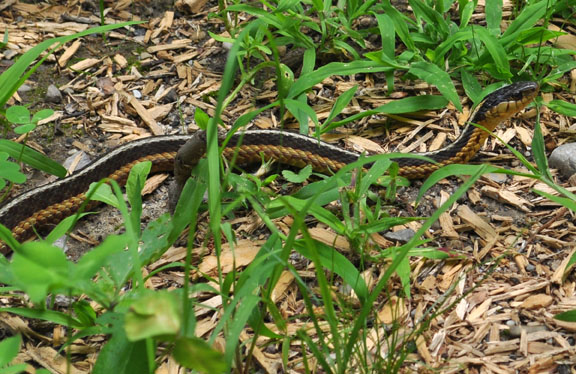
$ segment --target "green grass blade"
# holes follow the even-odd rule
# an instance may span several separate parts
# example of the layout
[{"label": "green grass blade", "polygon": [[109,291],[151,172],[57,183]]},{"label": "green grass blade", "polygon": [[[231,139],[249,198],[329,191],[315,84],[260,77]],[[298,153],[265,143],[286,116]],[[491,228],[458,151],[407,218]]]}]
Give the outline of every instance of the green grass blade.
[{"label": "green grass blade", "polygon": [[439,12],[432,8],[427,5],[426,2],[419,0],[410,0],[409,2],[413,10],[414,14],[417,18],[421,18],[425,20],[429,25],[433,25],[437,32],[441,34],[444,38],[449,35],[449,27],[446,21]]},{"label": "green grass blade", "polygon": [[50,322],[74,328],[80,328],[85,327],[80,321],[74,318],[70,315],[66,313],[52,310],[41,309],[37,309],[18,307],[8,307],[4,308],[0,308],[0,312],[6,312],[28,318],[41,320]]},{"label": "green grass blade", "polygon": [[497,70],[503,77],[507,78],[512,77],[512,73],[510,71],[510,66],[508,60],[508,56],[500,41],[499,41],[490,33],[485,28],[479,27],[473,27],[474,32],[486,47],[487,50],[496,65]]},{"label": "green grass blade", "polygon": [[358,88],[358,85],[356,85],[351,88],[338,97],[331,110],[328,116],[324,122],[319,130],[325,128],[335,117],[339,115],[350,102],[354,96]]},{"label": "green grass blade", "polygon": [[345,124],[353,122],[365,117],[377,114],[396,114],[413,113],[425,110],[432,110],[444,108],[448,102],[448,101],[445,97],[437,95],[421,95],[419,96],[412,96],[390,102],[371,110],[367,110],[357,114],[353,115],[342,120],[333,122],[326,127],[322,132],[328,132]]},{"label": "green grass blade", "polygon": [[35,150],[25,145],[8,140],[0,139],[0,151],[3,151],[7,153],[13,158],[21,161],[34,168],[57,176],[60,178],[64,178],[67,172],[65,168],[61,165]]},{"label": "green grass blade", "polygon": [[377,20],[381,38],[382,53],[392,60],[395,58],[395,35],[394,24],[390,16],[386,14],[374,14]]},{"label": "green grass blade", "polygon": [[357,317],[353,328],[348,335],[349,339],[346,345],[343,360],[349,361],[354,351],[354,347],[360,333],[365,326],[365,322],[374,304],[386,286],[390,276],[394,273],[404,260],[410,250],[420,241],[420,237],[438,220],[441,214],[449,209],[462,195],[468,191],[471,187],[488,169],[487,165],[482,165],[482,167],[478,168],[477,172],[462,184],[438,209],[434,212],[430,218],[425,221],[410,241],[399,248],[396,256],[379,281],[372,290],[367,301],[362,307]]},{"label": "green grass blade", "polygon": [[532,146],[533,156],[540,173],[544,175],[548,180],[554,180],[550,172],[548,165],[548,160],[546,154],[545,144],[541,128],[539,118],[535,124],[533,140],[532,141]]},{"label": "green grass blade", "polygon": [[547,1],[540,1],[525,7],[522,11],[512,22],[502,36],[501,41],[502,44],[505,48],[515,41],[522,31],[531,29],[546,13],[548,4]]},{"label": "green grass blade", "polygon": [[[315,244],[318,248],[317,253],[318,255],[317,259],[324,269],[326,269],[338,275],[348,284],[353,288],[359,299],[363,304],[368,296],[369,291],[365,282],[357,268],[342,254],[332,247],[316,241]],[[296,251],[308,259],[313,260],[314,257],[306,242],[298,241],[295,246]]]},{"label": "green grass blade", "polygon": [[411,65],[409,72],[424,80],[428,83],[437,87],[444,97],[451,101],[454,106],[460,111],[462,111],[462,106],[458,94],[449,74],[442,70],[437,66],[431,63],[420,61],[422,62],[417,62]]},{"label": "green grass blade", "polygon": [[576,117],[576,104],[575,104],[561,100],[553,100],[545,104],[550,109],[560,114],[567,115],[567,116]]},{"label": "green grass blade", "polygon": [[575,200],[550,194],[546,192],[541,191],[534,189],[533,191],[538,194],[571,210],[576,213],[576,202]]},{"label": "green grass blade", "polygon": [[391,5],[390,0],[385,0],[382,4],[387,14],[391,19],[394,24],[394,29],[400,39],[409,50],[414,51],[417,49],[409,29],[407,25],[408,22],[414,22],[409,18],[404,15],[393,6]]},{"label": "green grass blade", "polygon": [[356,74],[361,73],[373,73],[385,71],[389,68],[388,67],[384,67],[373,61],[355,61],[347,63],[342,63],[336,62],[330,63],[321,67],[315,71],[303,75],[293,84],[286,98],[294,98],[306,91],[316,84],[328,77],[334,75],[339,75],[339,76]]}]

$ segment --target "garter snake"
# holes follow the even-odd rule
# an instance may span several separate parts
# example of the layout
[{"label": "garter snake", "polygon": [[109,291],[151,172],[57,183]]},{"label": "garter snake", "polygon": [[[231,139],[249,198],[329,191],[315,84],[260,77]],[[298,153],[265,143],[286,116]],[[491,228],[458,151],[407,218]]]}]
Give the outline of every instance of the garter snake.
[{"label": "garter snake", "polygon": [[[168,171],[174,169],[177,183],[182,183],[189,174],[190,170],[205,153],[205,132],[199,131],[194,136],[184,135],[163,136],[141,139],[122,145],[80,171],[64,179],[33,189],[18,196],[0,207],[0,222],[9,229],[16,240],[21,241],[32,238],[36,230],[42,230],[77,212],[85,198],[85,194],[90,184],[103,178],[109,178],[123,185],[130,170],[137,162],[152,161],[152,172]],[[490,94],[478,105],[458,138],[451,144],[439,150],[419,154],[430,158],[434,162],[411,158],[393,158],[399,165],[399,174],[410,179],[423,178],[444,165],[458,163],[465,163],[475,155],[488,136],[487,132],[473,125],[478,124],[491,131],[499,124],[521,110],[536,96],[539,86],[533,82],[518,82],[499,89]],[[236,164],[247,164],[265,158],[300,167],[310,164],[317,172],[335,171],[348,164],[357,160],[360,155],[303,135],[277,130],[249,130],[232,135],[223,150],[223,158],[235,158]],[[8,246],[0,241],[0,252],[4,254],[9,252]]]}]

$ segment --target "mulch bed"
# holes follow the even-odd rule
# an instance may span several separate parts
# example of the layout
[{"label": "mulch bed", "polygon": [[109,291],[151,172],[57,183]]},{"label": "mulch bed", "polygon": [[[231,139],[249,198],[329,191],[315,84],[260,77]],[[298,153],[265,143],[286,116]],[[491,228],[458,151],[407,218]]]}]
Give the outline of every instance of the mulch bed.
[{"label": "mulch bed", "polygon": [[[464,256],[447,262],[412,258],[413,279],[412,298],[383,300],[378,316],[388,324],[392,317],[411,328],[421,314],[455,285],[445,304],[455,303],[455,308],[435,318],[405,365],[406,372],[434,369],[441,373],[457,373],[466,368],[472,373],[547,373],[576,371],[576,325],[553,320],[555,314],[576,308],[575,277],[564,277],[563,268],[576,249],[575,214],[531,192],[533,188],[550,192],[548,187],[530,178],[486,175],[468,192],[466,198],[447,211],[428,234],[431,246],[459,252]],[[58,105],[43,103],[29,94],[16,94],[10,104],[33,104],[32,110],[47,106],[57,110],[50,122],[57,125],[41,129],[29,144],[63,162],[62,155],[83,151],[95,157],[110,147],[142,137],[182,132],[182,124],[191,131],[198,129],[193,120],[195,107],[212,115],[227,51],[207,33],[225,34],[220,21],[207,15],[218,10],[209,2],[192,15],[180,12],[177,17],[172,9],[149,9],[145,3],[123,1],[113,4],[106,14],[108,23],[148,18],[148,23],[108,33],[106,43],[99,35],[71,42],[49,57],[44,70],[32,76],[28,84],[41,91],[43,82],[57,80],[65,101]],[[464,102],[466,110],[460,114],[450,107],[443,111],[422,113],[413,118],[379,116],[365,119],[325,139],[357,152],[424,151],[438,149],[457,136],[470,111],[470,102]],[[74,1],[71,6],[7,1],[0,10],[0,29],[8,32],[9,42],[3,55],[12,59],[47,38],[77,32],[100,23],[95,11]],[[357,83],[361,88],[345,114],[367,110],[404,96],[438,92],[422,82],[398,82],[393,97],[386,95],[385,80],[376,75],[358,75],[354,77],[330,77],[317,86],[308,96],[320,120],[327,116],[336,98]],[[31,321],[3,312],[0,321],[8,336],[18,331],[27,337],[18,360],[57,372],[66,372],[65,356],[55,350],[66,336],[61,326],[38,327]],[[220,261],[226,272],[244,267],[254,258],[263,242],[262,223],[252,214],[233,221],[238,239],[234,254],[225,251]],[[246,87],[221,117],[228,124],[241,115],[276,99],[275,85],[264,81],[260,88]],[[275,300],[289,322],[288,333],[307,327],[308,322],[288,319],[303,306],[293,276],[286,271],[275,290]],[[529,156],[536,111],[528,110],[507,127],[501,126],[495,133]],[[548,144],[563,144],[574,134],[573,120],[543,109],[540,120]],[[72,373],[89,373],[103,340],[100,336],[78,340],[72,347]],[[489,139],[479,155],[481,160],[522,171],[522,166],[495,139]],[[459,186],[458,179],[439,182],[427,195],[415,214],[429,214]],[[281,352],[265,348],[268,339],[260,337],[253,355],[262,373],[281,373]],[[345,253],[350,250],[348,242],[323,225],[313,222],[309,228],[312,237]],[[149,288],[160,288],[185,282],[181,271],[160,272],[149,280]],[[198,310],[197,336],[207,336],[219,320],[208,308]],[[167,263],[184,260],[186,249],[178,247],[170,249],[161,259],[147,268],[151,271]],[[266,112],[251,123],[252,128],[275,128],[280,121],[275,112]],[[198,270],[214,276],[217,263],[213,254],[203,256]],[[574,90],[559,94],[543,93],[544,101],[560,98],[574,102]],[[291,372],[303,372],[297,346],[289,362]],[[157,373],[177,373],[176,362],[167,357]],[[399,199],[409,202],[420,184],[401,190]],[[576,34],[572,28],[561,43],[576,50]],[[204,295],[206,305],[218,309],[222,300],[216,295]],[[376,233],[373,239],[382,249],[396,244]],[[96,242],[97,236],[85,231],[75,236],[79,241]],[[576,181],[558,181],[571,191],[576,191]],[[367,278],[380,272],[377,264],[365,271]],[[393,229],[418,229],[420,223],[415,222]],[[277,221],[280,227],[290,228],[289,216]],[[311,271],[304,262],[299,269],[305,278]],[[248,329],[240,336],[243,341],[251,340],[252,332]],[[576,87],[574,74],[566,86]],[[1,306],[9,306],[12,299],[2,299]],[[1,66],[11,63],[5,58]]]}]

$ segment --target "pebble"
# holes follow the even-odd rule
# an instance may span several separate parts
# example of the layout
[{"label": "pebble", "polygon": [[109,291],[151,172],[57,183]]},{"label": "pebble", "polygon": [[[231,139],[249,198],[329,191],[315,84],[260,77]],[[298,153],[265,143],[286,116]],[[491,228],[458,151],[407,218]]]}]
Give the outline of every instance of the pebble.
[{"label": "pebble", "polygon": [[399,231],[384,233],[384,237],[389,240],[401,242],[405,243],[412,239],[414,237],[415,233],[412,229],[404,229]]},{"label": "pebble", "polygon": [[176,102],[178,99],[178,95],[175,89],[170,89],[168,93],[159,101],[162,103],[167,103]]},{"label": "pebble", "polygon": [[50,84],[47,89],[45,100],[48,102],[54,103],[58,103],[62,102],[63,97],[61,92],[54,84]]},{"label": "pebble", "polygon": [[26,84],[22,84],[18,89],[17,91],[20,93],[28,92],[32,90],[32,87],[30,85]]},{"label": "pebble", "polygon": [[3,54],[4,58],[7,58],[5,59],[10,60],[14,57],[18,55],[18,52],[17,52],[13,50],[6,50]]},{"label": "pebble", "polygon": [[524,325],[520,326],[511,326],[509,332],[512,337],[520,337],[523,331],[524,331],[528,334],[532,334],[537,332],[541,332],[548,331],[547,327],[543,325]]},{"label": "pebble", "polygon": [[70,306],[74,301],[74,299],[73,298],[61,295],[56,295],[54,298],[54,303],[59,306]]},{"label": "pebble", "polygon": [[142,93],[138,90],[133,90],[132,92],[133,96],[137,99],[141,99],[142,97]]},{"label": "pebble", "polygon": [[561,174],[565,177],[568,178],[575,174],[576,174],[576,143],[568,143],[560,146],[555,149],[550,156],[549,161],[549,166],[552,168],[558,169]]},{"label": "pebble", "polygon": [[484,175],[486,176],[485,177],[492,181],[496,183],[501,184],[505,183],[507,181],[508,177],[506,174],[500,173],[488,173]]}]

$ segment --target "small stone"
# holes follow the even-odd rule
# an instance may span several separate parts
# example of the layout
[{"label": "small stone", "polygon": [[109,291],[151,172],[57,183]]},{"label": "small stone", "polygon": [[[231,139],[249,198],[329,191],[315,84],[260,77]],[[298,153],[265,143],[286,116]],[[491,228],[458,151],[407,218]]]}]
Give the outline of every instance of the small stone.
[{"label": "small stone", "polygon": [[567,178],[571,177],[572,175],[576,174],[576,143],[569,143],[560,146],[555,149],[550,156],[549,161],[549,166],[552,168],[558,169],[563,176]]},{"label": "small stone", "polygon": [[160,102],[164,104],[175,102],[178,100],[178,95],[175,89],[170,89],[168,93],[162,97],[161,101]]},{"label": "small stone", "polygon": [[522,333],[522,332],[526,332],[527,334],[531,334],[539,332],[548,331],[548,329],[543,325],[523,325],[519,326],[511,326],[510,331],[509,329],[510,336],[515,337],[520,337]]},{"label": "small stone", "polygon": [[18,93],[23,93],[28,92],[32,90],[32,87],[30,85],[26,84],[22,84],[18,89]]},{"label": "small stone", "polygon": [[60,295],[56,295],[54,299],[54,303],[59,306],[70,306],[74,301],[74,299],[66,296]]},{"label": "small stone", "polygon": [[142,93],[138,90],[133,90],[132,92],[133,96],[137,99],[141,99],[142,97]]},{"label": "small stone", "polygon": [[3,54],[4,58],[7,58],[5,59],[10,60],[14,57],[18,55],[18,52],[17,52],[13,50],[6,50]]},{"label": "small stone", "polygon": [[506,174],[500,173],[489,173],[485,174],[485,177],[494,182],[499,184],[503,184],[507,181],[508,177]]},{"label": "small stone", "polygon": [[528,264],[527,266],[526,264],[525,270],[529,272],[532,272],[536,270],[534,269],[536,269],[534,265],[530,264]]},{"label": "small stone", "polygon": [[52,84],[48,86],[47,91],[45,98],[46,101],[49,102],[54,103],[58,103],[62,102],[62,94],[58,88],[53,84]]},{"label": "small stone", "polygon": [[389,232],[385,234],[384,235],[385,238],[389,240],[401,242],[405,243],[412,239],[414,237],[415,233],[412,229],[404,229],[397,231],[393,232]]}]

